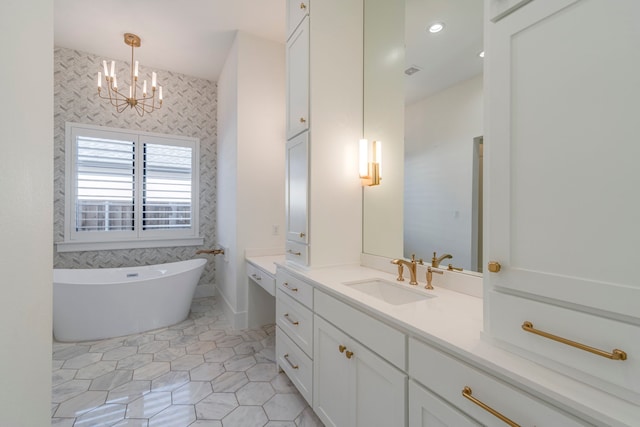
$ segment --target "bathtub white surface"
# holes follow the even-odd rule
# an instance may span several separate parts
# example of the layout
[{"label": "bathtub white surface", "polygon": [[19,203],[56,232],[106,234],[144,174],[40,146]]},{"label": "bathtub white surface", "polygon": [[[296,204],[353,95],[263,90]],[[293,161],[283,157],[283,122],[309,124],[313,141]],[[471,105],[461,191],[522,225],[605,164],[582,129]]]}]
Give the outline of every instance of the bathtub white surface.
[{"label": "bathtub white surface", "polygon": [[95,340],[131,334],[164,327],[180,322],[187,317],[196,286],[206,263],[206,259],[194,259],[187,261],[140,267],[94,269],[55,269],[53,288],[53,327],[54,337],[59,341],[78,341]]}]

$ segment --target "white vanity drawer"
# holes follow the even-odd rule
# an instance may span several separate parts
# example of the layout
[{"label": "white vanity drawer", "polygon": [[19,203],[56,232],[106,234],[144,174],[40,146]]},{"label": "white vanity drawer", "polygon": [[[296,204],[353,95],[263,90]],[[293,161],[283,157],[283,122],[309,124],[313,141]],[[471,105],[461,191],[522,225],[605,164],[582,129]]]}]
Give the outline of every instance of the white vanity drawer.
[{"label": "white vanity drawer", "polygon": [[312,395],[313,385],[312,381],[313,375],[313,364],[311,359],[301,350],[296,345],[279,327],[276,327],[276,358],[278,366],[284,371],[300,393],[311,406],[313,404]]},{"label": "white vanity drawer", "polygon": [[533,397],[528,394],[419,341],[409,338],[409,376],[421,383],[468,415],[486,425],[504,425],[498,418],[463,395],[463,391],[467,388],[471,398],[475,398],[521,426],[551,426],[574,427],[584,426],[585,424]]},{"label": "white vanity drawer", "polygon": [[277,288],[309,308],[313,310],[313,289],[312,285],[294,277],[282,269],[278,269],[276,278]]},{"label": "white vanity drawer", "polygon": [[319,315],[349,335],[353,337],[373,351],[402,370],[406,370],[406,335],[401,332],[342,302],[316,289],[314,293],[315,313]]},{"label": "white vanity drawer", "polygon": [[256,283],[267,291],[271,295],[275,296],[275,278],[261,269],[257,267],[250,263],[246,263],[246,269],[248,277]]},{"label": "white vanity drawer", "polygon": [[[640,405],[640,326],[625,323],[569,309],[492,291],[491,296],[491,306],[492,310],[489,324],[492,336],[524,350],[517,352],[525,357],[541,356],[534,360],[556,370],[604,389],[623,398]],[[530,322],[536,330],[541,331],[612,354],[615,349],[625,351],[627,360],[613,360],[524,330],[522,326],[524,322]]]},{"label": "white vanity drawer", "polygon": [[309,262],[309,247],[308,245],[291,241],[286,241],[285,246],[285,250],[286,260],[293,262],[300,265],[307,266]]},{"label": "white vanity drawer", "polygon": [[276,323],[310,358],[313,354],[313,314],[310,310],[291,298],[278,288],[276,299]]}]

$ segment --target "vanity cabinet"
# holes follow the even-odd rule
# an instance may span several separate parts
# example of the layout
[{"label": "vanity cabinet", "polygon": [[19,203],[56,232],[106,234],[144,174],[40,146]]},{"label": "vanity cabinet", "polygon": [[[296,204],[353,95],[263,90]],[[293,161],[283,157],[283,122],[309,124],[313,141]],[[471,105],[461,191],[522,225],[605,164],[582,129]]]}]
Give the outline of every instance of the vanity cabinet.
[{"label": "vanity cabinet", "polygon": [[308,154],[309,148],[308,133],[304,132],[286,143],[286,182],[285,189],[286,211],[286,255],[287,259],[303,265],[308,265],[308,203],[309,181],[309,163]]},{"label": "vanity cabinet", "polygon": [[[485,275],[485,331],[498,343],[526,357],[636,403],[640,402],[640,362],[638,344],[640,336],[640,287],[635,266],[640,238],[638,194],[640,146],[637,142],[640,88],[637,21],[632,17],[640,16],[640,2],[633,0],[605,1],[591,0],[534,0],[495,22],[487,21],[485,71],[487,113],[485,159],[488,173],[486,183],[485,260],[496,262]],[[584,350],[584,345],[603,350],[600,356]],[[487,0],[487,17],[499,1]],[[606,30],[594,31],[605,22]],[[615,348],[626,352],[626,359]]]},{"label": "vanity cabinet", "polygon": [[[426,390],[420,385],[412,381],[409,388],[410,416],[409,426],[419,426],[444,425],[453,427],[483,425],[500,425],[507,420],[522,426],[554,426],[573,427],[586,426],[584,422],[575,419],[569,415],[538,400],[532,396],[424,343],[412,338],[409,342],[409,374],[412,379],[428,387],[433,393]],[[439,419],[443,424],[432,424],[432,419]],[[444,399],[448,404],[439,399]]]},{"label": "vanity cabinet", "polygon": [[293,33],[287,42],[286,49],[287,73],[286,84],[287,108],[286,135],[288,140],[309,128],[309,17],[305,17],[302,22]]},{"label": "vanity cabinet", "polygon": [[326,426],[344,427],[397,426],[405,426],[406,375],[361,344],[355,339],[316,315],[314,321],[314,410]]},{"label": "vanity cabinet", "polygon": [[362,136],[363,98],[363,0],[324,0],[315,4],[311,15],[308,0],[289,1],[287,17],[289,37],[286,45],[287,67],[286,89],[287,105],[286,121],[287,155],[286,189],[287,234],[286,247],[287,261],[307,267],[314,267],[358,262],[362,247],[362,207],[360,182],[357,172],[357,143]]},{"label": "vanity cabinet", "polygon": [[289,39],[295,30],[305,17],[309,15],[311,3],[311,0],[287,0],[287,39]]},{"label": "vanity cabinet", "polygon": [[276,363],[288,376],[308,403],[313,405],[313,286],[293,276],[283,269],[278,267],[276,274]]}]

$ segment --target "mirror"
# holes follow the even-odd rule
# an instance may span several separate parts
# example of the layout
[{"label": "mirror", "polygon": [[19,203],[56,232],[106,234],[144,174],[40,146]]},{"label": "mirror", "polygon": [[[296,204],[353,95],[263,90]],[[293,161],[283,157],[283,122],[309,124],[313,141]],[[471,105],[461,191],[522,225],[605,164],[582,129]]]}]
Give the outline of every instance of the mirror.
[{"label": "mirror", "polygon": [[[429,262],[434,251],[441,255],[449,252],[454,258],[443,260],[445,268],[449,263],[466,271],[480,271],[482,266],[482,140],[483,128],[482,59],[478,54],[482,51],[483,21],[483,2],[479,0],[411,0],[389,2],[384,0],[365,0],[365,56],[364,137],[383,141],[384,167],[382,185],[364,189],[363,252],[395,258],[401,253],[408,259],[413,253]],[[438,33],[430,33],[427,27],[436,22],[444,23],[444,29]],[[400,100],[396,99],[398,92],[402,95]]]}]

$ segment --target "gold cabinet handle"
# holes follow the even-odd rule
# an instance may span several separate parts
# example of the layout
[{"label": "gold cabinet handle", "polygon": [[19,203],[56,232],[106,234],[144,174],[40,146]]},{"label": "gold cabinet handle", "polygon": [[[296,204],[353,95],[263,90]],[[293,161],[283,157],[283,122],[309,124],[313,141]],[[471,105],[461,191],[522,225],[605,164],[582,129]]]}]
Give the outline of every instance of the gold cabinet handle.
[{"label": "gold cabinet handle", "polygon": [[488,263],[488,270],[493,273],[496,273],[500,271],[501,270],[501,266],[499,262],[495,261],[492,261]]},{"label": "gold cabinet handle", "polygon": [[284,316],[289,322],[290,323],[295,326],[299,325],[299,321],[294,321],[290,318],[288,313],[285,313]]},{"label": "gold cabinet handle", "polygon": [[346,346],[342,345],[339,345],[339,349],[338,347],[340,353],[344,353],[345,349],[346,351]]},{"label": "gold cabinet handle", "polygon": [[346,359],[351,359],[354,354],[353,352],[347,350],[345,353],[345,356],[348,358]]},{"label": "gold cabinet handle", "polygon": [[306,119],[304,117],[300,117],[299,121],[301,122],[299,123],[306,123]]},{"label": "gold cabinet handle", "polygon": [[301,256],[301,252],[294,252],[294,251],[290,249],[286,251],[288,252],[288,253],[293,255],[296,256]]},{"label": "gold cabinet handle", "polygon": [[255,280],[260,281],[261,279],[261,277],[259,276],[256,275],[258,274],[253,274],[251,275]]},{"label": "gold cabinet handle", "polygon": [[465,386],[462,391],[462,396],[469,400],[473,403],[479,406],[486,411],[490,413],[512,427],[520,427],[519,425],[497,411],[476,398],[472,396],[472,390],[469,386]]},{"label": "gold cabinet handle", "polygon": [[289,286],[288,282],[283,282],[283,286],[290,290],[294,292],[297,292],[298,290],[298,288],[293,288]]},{"label": "gold cabinet handle", "polygon": [[304,10],[307,7],[305,3],[300,3],[300,9]]},{"label": "gold cabinet handle", "polygon": [[300,232],[299,235],[300,238],[303,238],[307,235],[303,232]]},{"label": "gold cabinet handle", "polygon": [[609,359],[623,361],[627,359],[627,353],[618,349],[608,352],[573,341],[537,329],[536,330],[531,322],[525,321],[522,325],[522,330],[565,344]]},{"label": "gold cabinet handle", "polygon": [[289,355],[287,354],[285,354],[284,357],[286,361],[287,361],[291,368],[296,369],[300,368],[297,366],[299,365],[294,365],[289,359]]}]

